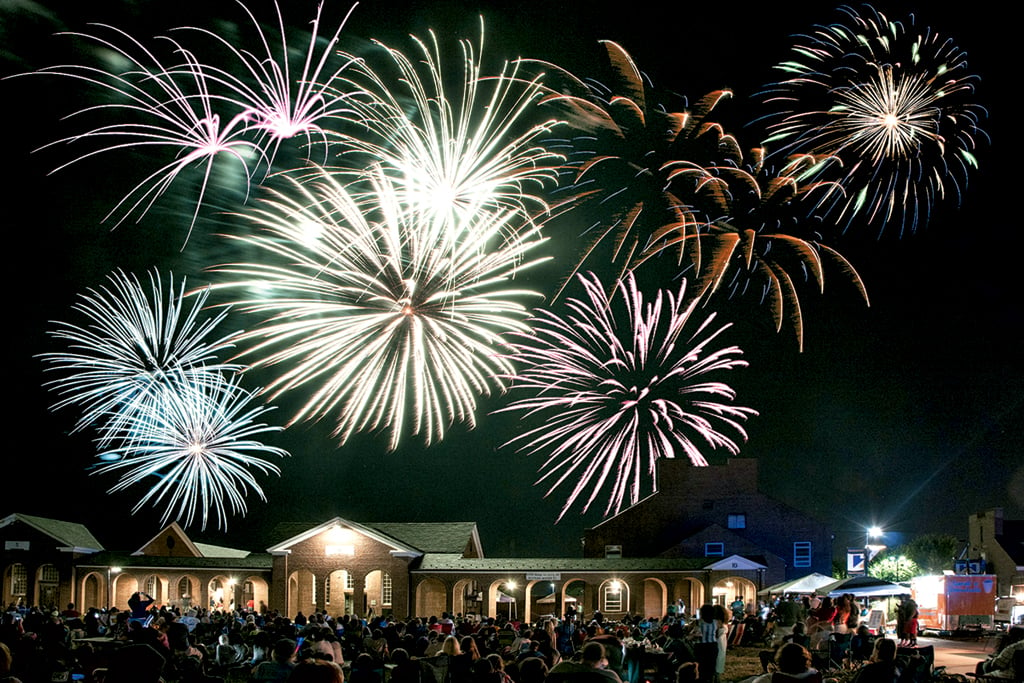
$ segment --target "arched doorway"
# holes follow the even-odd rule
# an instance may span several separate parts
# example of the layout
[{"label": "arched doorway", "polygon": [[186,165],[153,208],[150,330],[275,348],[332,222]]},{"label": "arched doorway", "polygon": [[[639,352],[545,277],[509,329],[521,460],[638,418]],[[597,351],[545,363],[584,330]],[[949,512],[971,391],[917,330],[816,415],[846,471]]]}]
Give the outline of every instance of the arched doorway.
[{"label": "arched doorway", "polygon": [[392,615],[393,586],[391,574],[382,570],[373,570],[366,575],[364,583],[364,598],[365,606],[363,613],[369,615],[371,611],[375,615]]},{"label": "arched doorway", "polygon": [[737,600],[747,601],[756,600],[756,586],[751,580],[737,576],[731,576],[719,580],[714,586],[712,592],[712,600],[714,604],[721,604],[728,607]]},{"label": "arched doorway", "polygon": [[439,579],[427,578],[417,583],[415,595],[415,604],[416,614],[422,617],[439,616],[447,610],[447,594],[445,586]]},{"label": "arched doorway", "polygon": [[202,602],[201,595],[198,593],[200,584],[198,577],[189,575],[184,575],[178,580],[171,596],[171,601],[179,606],[183,609],[187,610],[195,606],[201,606]]},{"label": "arched doorway", "polygon": [[266,580],[258,576],[249,576],[244,579],[242,587],[242,606],[251,610],[261,610],[261,607],[266,608],[269,598],[269,588]]},{"label": "arched doorway", "polygon": [[324,592],[325,606],[330,612],[340,614],[351,614],[355,612],[353,602],[354,582],[353,575],[347,569],[336,569],[325,577]]},{"label": "arched doorway", "polygon": [[122,610],[128,609],[128,601],[132,594],[139,590],[139,582],[135,576],[127,572],[123,572],[112,575],[113,587],[113,605]]},{"label": "arched doorway", "polygon": [[660,579],[652,578],[648,578],[643,580],[643,590],[642,603],[638,609],[642,616],[660,618],[664,616],[668,613],[668,592],[666,584]]},{"label": "arched doorway", "polygon": [[487,615],[497,617],[504,617],[510,619],[517,619],[519,614],[519,605],[518,596],[522,590],[517,580],[495,580],[487,587],[486,594]]},{"label": "arched doorway", "polygon": [[287,614],[294,615],[300,611],[308,615],[316,610],[316,577],[310,570],[300,569],[291,573],[288,580],[288,601]]},{"label": "arched doorway", "polygon": [[142,590],[153,598],[155,602],[154,606],[162,606],[172,601],[172,597],[168,589],[169,581],[167,577],[155,574],[151,574],[144,577],[140,583]]},{"label": "arched doorway", "polygon": [[81,579],[78,594],[78,599],[80,611],[84,612],[89,609],[103,607],[107,605],[108,598],[107,595],[105,577],[96,572],[89,572]]},{"label": "arched doorway", "polygon": [[704,586],[702,582],[695,578],[684,578],[676,581],[673,588],[675,612],[678,615],[690,616],[695,615],[701,606],[705,603]]}]

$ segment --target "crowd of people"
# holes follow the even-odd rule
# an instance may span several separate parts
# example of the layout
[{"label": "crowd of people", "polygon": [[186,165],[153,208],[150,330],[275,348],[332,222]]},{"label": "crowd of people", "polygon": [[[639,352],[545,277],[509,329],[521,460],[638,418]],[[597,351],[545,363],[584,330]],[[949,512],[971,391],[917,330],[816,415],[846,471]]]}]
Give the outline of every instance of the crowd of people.
[{"label": "crowd of people", "polygon": [[[366,620],[352,615],[333,617],[325,612],[290,617],[268,610],[225,611],[160,607],[142,594],[129,611],[89,609],[80,614],[72,604],[62,611],[11,606],[0,618],[0,683],[75,680],[103,683],[217,683],[221,681],[313,683],[587,683],[716,683],[724,672],[729,647],[781,642],[781,647],[761,653],[764,665],[798,678],[816,670],[811,652],[834,632],[857,631],[861,608],[849,595],[839,599],[782,599],[769,603],[739,600],[730,606],[706,604],[690,616],[681,604],[663,619],[630,617],[612,623],[597,612],[585,620],[571,608],[562,620],[551,617],[529,624],[501,618],[477,619],[448,614],[397,621],[383,615]],[[878,654],[868,639],[858,645],[859,657],[874,664],[885,660],[887,645]],[[895,683],[874,676],[857,683]]]}]

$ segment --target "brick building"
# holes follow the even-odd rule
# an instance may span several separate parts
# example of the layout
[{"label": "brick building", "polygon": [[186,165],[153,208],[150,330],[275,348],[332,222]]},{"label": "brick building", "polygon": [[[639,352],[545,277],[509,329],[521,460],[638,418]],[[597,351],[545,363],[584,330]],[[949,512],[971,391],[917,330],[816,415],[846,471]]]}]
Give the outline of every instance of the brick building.
[{"label": "brick building", "polygon": [[969,515],[969,546],[968,557],[973,558],[980,558],[984,564],[980,571],[996,575],[998,582],[997,596],[1017,596],[1024,595],[1024,520],[1005,520],[1002,508],[994,508]]},{"label": "brick building", "polygon": [[[195,542],[174,522],[129,554],[104,551],[83,526],[14,514],[0,522],[5,603],[54,604],[75,602],[84,607],[112,604],[123,608],[132,592],[144,590],[160,603],[178,606],[266,606],[291,615],[315,611],[429,616],[443,612],[488,615],[507,614],[532,621],[542,614],[561,613],[571,604],[586,615],[598,609],[613,619],[630,613],[660,617],[683,604],[690,608],[708,601],[728,603],[739,597],[751,600],[760,588],[798,575],[830,571],[831,539],[828,528],[756,490],[756,462],[736,459],[718,467],[694,468],[685,462],[663,461],[660,492],[586,532],[583,558],[485,558],[475,522],[399,523],[356,522],[339,517],[317,523],[278,525],[269,535],[276,540],[269,548],[255,552]],[[25,576],[41,577],[43,567],[56,567],[57,584],[23,580]]]},{"label": "brick building", "polygon": [[757,459],[732,458],[725,465],[697,468],[682,460],[665,460],[659,463],[659,490],[644,500],[586,531],[584,542],[584,557],[717,558],[738,555],[755,558],[766,567],[765,576],[768,585],[816,572],[827,575],[832,573],[832,533],[828,526],[758,490]]}]

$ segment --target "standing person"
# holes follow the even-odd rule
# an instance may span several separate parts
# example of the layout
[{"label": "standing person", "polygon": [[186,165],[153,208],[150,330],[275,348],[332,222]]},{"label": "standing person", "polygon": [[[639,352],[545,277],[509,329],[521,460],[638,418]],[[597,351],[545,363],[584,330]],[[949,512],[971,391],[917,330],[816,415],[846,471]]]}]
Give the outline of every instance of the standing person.
[{"label": "standing person", "polygon": [[716,633],[718,644],[718,650],[715,671],[716,680],[720,680],[724,673],[729,634],[729,627],[732,616],[729,611],[724,605],[715,605],[714,610],[714,616],[716,624]]},{"label": "standing person", "polygon": [[701,683],[710,683],[715,680],[719,646],[718,635],[718,624],[715,618],[715,607],[710,604],[704,604],[699,608],[697,625],[699,630],[699,641],[695,644],[694,652],[698,667]]}]

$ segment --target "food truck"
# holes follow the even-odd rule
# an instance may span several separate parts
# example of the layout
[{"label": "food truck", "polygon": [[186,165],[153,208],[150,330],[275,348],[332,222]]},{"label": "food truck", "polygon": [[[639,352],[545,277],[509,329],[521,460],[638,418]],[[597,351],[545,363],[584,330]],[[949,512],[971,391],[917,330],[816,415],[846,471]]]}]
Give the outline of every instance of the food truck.
[{"label": "food truck", "polygon": [[990,629],[994,627],[997,598],[997,577],[989,574],[965,575],[944,575],[915,577],[911,583],[912,596],[918,606],[920,629],[948,633],[963,629]]}]

